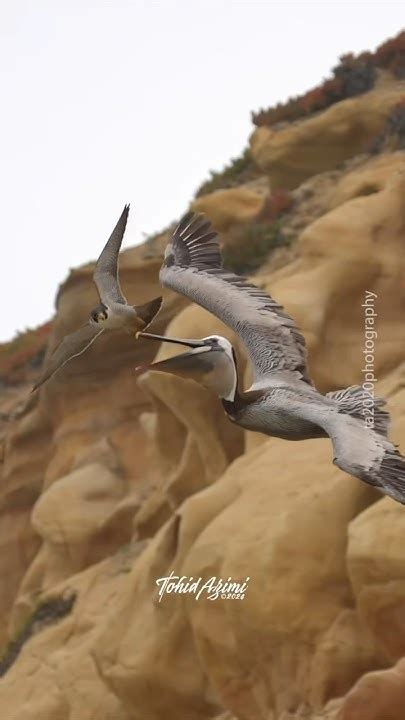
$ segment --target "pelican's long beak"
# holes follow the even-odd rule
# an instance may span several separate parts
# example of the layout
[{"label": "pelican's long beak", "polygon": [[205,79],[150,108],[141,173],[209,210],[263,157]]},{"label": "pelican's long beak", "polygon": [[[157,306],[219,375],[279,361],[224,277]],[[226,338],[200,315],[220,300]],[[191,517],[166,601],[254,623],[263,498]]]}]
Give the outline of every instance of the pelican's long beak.
[{"label": "pelican's long beak", "polygon": [[207,343],[203,340],[184,339],[167,337],[155,334],[139,331],[135,334],[137,339],[141,337],[147,339],[157,340],[159,341],[172,343],[176,344],[180,344],[192,348],[207,347]]},{"label": "pelican's long beak", "polygon": [[191,349],[186,352],[170,358],[136,368],[136,371],[144,372],[148,370],[158,371],[177,375],[187,379],[191,379],[216,393],[219,397],[233,399],[237,382],[236,368],[234,362],[227,354],[221,346],[213,345],[209,338],[199,340],[174,338],[140,332],[136,336],[185,346]]},{"label": "pelican's long beak", "polygon": [[149,333],[137,332],[137,338],[141,337],[164,342],[183,345],[191,349],[186,352],[163,360],[135,368],[137,372],[143,372],[150,370],[163,372],[178,375],[187,379],[193,379],[203,384],[208,374],[212,373],[214,367],[214,363],[210,356],[218,354],[210,352],[213,346],[201,340],[172,338]]}]

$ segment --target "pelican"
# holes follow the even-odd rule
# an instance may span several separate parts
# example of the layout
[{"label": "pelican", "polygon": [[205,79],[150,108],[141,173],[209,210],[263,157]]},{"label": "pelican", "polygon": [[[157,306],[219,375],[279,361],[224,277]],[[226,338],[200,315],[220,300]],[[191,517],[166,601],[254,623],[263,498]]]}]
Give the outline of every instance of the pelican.
[{"label": "pelican", "polygon": [[104,247],[98,259],[93,276],[100,298],[100,304],[91,310],[88,322],[74,332],[66,336],[51,354],[40,378],[31,391],[33,392],[49,379],[68,362],[74,358],[83,354],[104,331],[121,330],[134,333],[147,327],[160,309],[163,298],[159,297],[139,306],[128,304],[121,290],[119,282],[118,257],[128,219],[129,205],[125,205],[120,217],[112,233]]},{"label": "pelican", "polygon": [[247,349],[254,371],[253,385],[245,392],[239,389],[236,355],[230,342],[222,336],[213,335],[200,339],[180,339],[140,332],[138,336],[182,345],[190,349],[174,357],[139,368],[142,372],[151,369],[194,379],[218,395],[230,420],[249,430],[288,440],[301,440],[328,436],[332,442],[335,466],[369,484],[400,503],[405,504],[405,459],[387,437],[390,418],[383,399],[374,398],[374,427],[367,427],[363,414],[363,389],[358,385],[324,395],[317,391],[309,375],[305,340],[293,320],[278,303],[263,290],[223,268],[218,236],[204,216],[189,213],[179,222],[166,249],[160,276],[161,285],[177,291],[214,314],[240,336]]}]

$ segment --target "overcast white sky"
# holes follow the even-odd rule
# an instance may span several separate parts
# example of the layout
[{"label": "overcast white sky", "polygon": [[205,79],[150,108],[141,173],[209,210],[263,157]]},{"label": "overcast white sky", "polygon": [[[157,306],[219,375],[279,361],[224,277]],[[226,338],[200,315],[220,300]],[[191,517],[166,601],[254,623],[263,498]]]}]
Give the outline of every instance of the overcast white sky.
[{"label": "overcast white sky", "polygon": [[403,2],[322,1],[216,0],[110,0],[2,0],[0,7],[1,100],[0,167],[2,262],[0,292],[0,340],[9,339],[15,332],[40,323],[52,316],[55,291],[70,268],[97,257],[126,201],[133,206],[123,247],[139,242],[145,233],[157,231],[181,214],[210,169],[219,169],[242,150],[251,131],[250,111],[276,103],[320,83],[344,52],[371,49],[400,30],[404,17]]}]

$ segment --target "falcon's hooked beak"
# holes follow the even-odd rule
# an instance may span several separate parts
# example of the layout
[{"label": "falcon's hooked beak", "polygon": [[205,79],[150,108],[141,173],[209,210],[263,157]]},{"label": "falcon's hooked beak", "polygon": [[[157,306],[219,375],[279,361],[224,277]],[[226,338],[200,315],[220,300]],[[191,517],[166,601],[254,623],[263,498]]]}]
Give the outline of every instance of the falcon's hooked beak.
[{"label": "falcon's hooked beak", "polygon": [[236,363],[232,347],[228,340],[219,336],[211,336],[200,339],[190,339],[172,338],[149,333],[138,332],[136,337],[183,345],[190,348],[189,351],[167,359],[146,365],[137,367],[136,371],[144,372],[148,370],[158,371],[177,375],[189,379],[193,379],[205,387],[214,391],[219,397],[230,400],[234,400],[237,383]]}]

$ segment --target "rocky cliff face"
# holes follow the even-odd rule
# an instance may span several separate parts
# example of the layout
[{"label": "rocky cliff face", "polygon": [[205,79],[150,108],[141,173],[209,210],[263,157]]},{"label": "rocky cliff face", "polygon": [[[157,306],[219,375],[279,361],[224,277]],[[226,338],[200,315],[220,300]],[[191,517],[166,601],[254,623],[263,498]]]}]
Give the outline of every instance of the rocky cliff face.
[{"label": "rocky cliff face", "polygon": [[[4,375],[0,409],[2,452],[0,524],[2,679],[0,683],[0,713],[9,720],[163,720],[402,720],[405,703],[405,521],[404,508],[332,466],[330,442],[321,440],[293,443],[246,433],[228,422],[217,399],[192,382],[152,372],[137,379],[133,369],[155,351],[151,344],[107,337],[44,386],[39,395],[28,396],[35,363],[13,375],[13,386]],[[364,301],[366,290],[374,293],[378,335],[375,358],[377,393],[386,397],[394,420],[392,436],[405,450],[405,175],[404,130],[392,118],[401,116],[405,83],[391,75],[381,76],[367,92],[281,126],[257,128],[251,139],[252,172],[241,171],[243,181],[198,196],[193,207],[206,212],[223,235],[225,257],[232,266],[256,271],[255,281],[283,303],[302,329],[308,343],[311,373],[323,392],[362,381],[364,340]],[[250,377],[239,341],[220,322],[201,309],[168,292],[155,329],[182,336],[200,336],[219,331],[236,345],[246,382]],[[125,294],[139,304],[158,293],[158,272],[167,235],[163,235],[122,255],[121,274]],[[90,265],[74,270],[60,289],[47,352],[62,336],[82,321],[95,296]],[[165,595],[159,603],[156,580],[173,572],[188,577],[250,578],[244,601],[196,599],[193,595]],[[163,346],[157,351],[161,358],[173,350]]]}]

